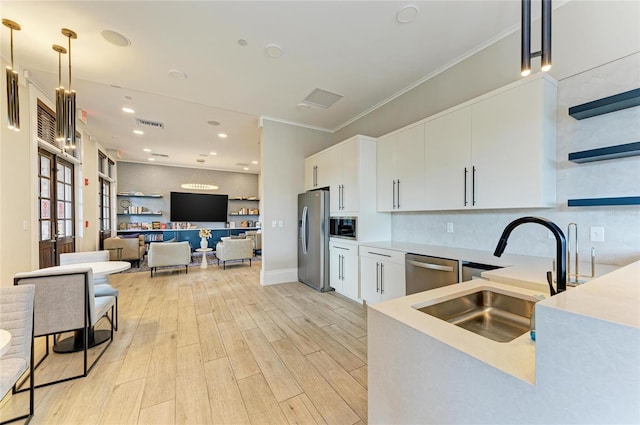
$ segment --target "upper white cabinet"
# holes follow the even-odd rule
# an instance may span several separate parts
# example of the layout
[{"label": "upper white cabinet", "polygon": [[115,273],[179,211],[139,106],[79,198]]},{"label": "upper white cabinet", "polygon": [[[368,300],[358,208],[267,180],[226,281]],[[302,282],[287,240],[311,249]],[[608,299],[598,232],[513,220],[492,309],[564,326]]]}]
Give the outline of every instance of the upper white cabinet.
[{"label": "upper white cabinet", "polygon": [[425,184],[426,202],[429,209],[439,210],[458,209],[470,206],[470,173],[472,173],[471,146],[471,107],[466,107],[450,113],[428,122],[425,125]]},{"label": "upper white cabinet", "polygon": [[545,74],[509,85],[437,115],[425,122],[425,177],[426,210],[529,208],[551,207],[555,204],[556,168],[555,162],[556,148],[556,109],[557,83]]},{"label": "upper white cabinet", "polygon": [[425,189],[424,185],[425,167],[425,124],[419,124],[384,137],[378,140],[377,155],[377,211],[412,211],[425,209]]},{"label": "upper white cabinet", "polygon": [[547,78],[537,78],[498,93],[472,105],[472,166],[476,173],[472,175],[472,206],[479,208],[519,208],[550,207],[556,204],[556,195],[555,191],[556,183],[556,111],[557,85]]},{"label": "upper white cabinet", "polygon": [[336,163],[339,157],[338,153],[332,149],[328,149],[305,159],[305,190],[312,190],[326,187],[330,187],[336,177],[336,171],[340,165]]},{"label": "upper white cabinet", "polygon": [[359,163],[360,139],[356,138],[345,141],[336,148],[332,150],[333,155],[332,160],[335,166],[333,170],[334,174],[331,180],[330,191],[330,210],[332,215],[344,215],[348,213],[357,213],[359,209],[359,180],[358,176],[359,168]]}]

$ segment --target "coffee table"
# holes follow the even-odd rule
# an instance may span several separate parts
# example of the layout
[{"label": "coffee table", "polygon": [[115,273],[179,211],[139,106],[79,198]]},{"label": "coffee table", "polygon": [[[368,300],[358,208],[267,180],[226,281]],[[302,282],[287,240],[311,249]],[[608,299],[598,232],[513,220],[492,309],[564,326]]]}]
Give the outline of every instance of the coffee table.
[{"label": "coffee table", "polygon": [[201,252],[202,252],[202,259],[200,267],[203,269],[207,268],[208,267],[207,258],[207,252],[209,252],[213,251],[213,248],[198,248],[194,251]]}]

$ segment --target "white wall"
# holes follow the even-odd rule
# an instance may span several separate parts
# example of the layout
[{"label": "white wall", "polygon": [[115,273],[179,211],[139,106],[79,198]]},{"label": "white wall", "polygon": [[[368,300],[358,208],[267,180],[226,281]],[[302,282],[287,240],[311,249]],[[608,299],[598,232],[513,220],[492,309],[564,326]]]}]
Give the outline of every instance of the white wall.
[{"label": "white wall", "polygon": [[[263,247],[261,281],[262,285],[297,281],[297,195],[304,191],[304,158],[326,148],[332,144],[330,134],[320,131],[263,119],[262,124],[261,156],[262,162],[261,191],[264,195],[262,202]],[[283,222],[283,227],[272,227],[272,221]]]},{"label": "white wall", "polygon": [[[528,210],[416,213],[394,213],[392,217],[392,239],[401,241],[493,250],[504,227],[510,220],[525,215],[542,215],[555,221],[564,229],[569,222],[577,222],[579,229],[580,249],[585,260],[591,246],[588,233],[590,226],[605,226],[605,243],[596,243],[598,262],[626,264],[640,257],[640,209],[636,207],[614,207],[566,208],[567,199],[606,196],[639,196],[638,158],[632,158],[587,165],[574,165],[567,161],[567,152],[640,140],[639,108],[579,122],[567,117],[567,107],[576,104],[640,87],[640,69],[636,52],[640,51],[640,2],[596,1],[579,1],[573,0],[553,12],[553,67],[551,73],[559,82],[558,137],[558,209]],[[481,51],[384,106],[335,133],[332,137],[337,142],[359,133],[377,137],[489,91],[519,79],[520,33],[516,32]],[[547,232],[540,226],[524,226],[516,231],[510,240],[508,252],[534,255],[553,256],[554,244],[547,239]],[[448,222],[454,223],[454,233],[445,233]],[[533,60],[534,73],[540,62]],[[539,25],[533,24],[534,35]],[[538,43],[534,38],[533,51]]]},{"label": "white wall", "polygon": [[[20,112],[21,130],[18,132],[8,129],[6,123],[7,112],[6,91],[6,78],[0,78],[0,91],[2,98],[0,105],[0,244],[0,285],[13,285],[13,275],[19,271],[29,270],[34,253],[32,241],[33,237],[33,230],[31,224],[31,209],[32,199],[30,165],[30,143],[31,122],[28,115],[29,107],[29,93],[23,78],[20,78],[19,94],[20,98]],[[4,71],[6,64],[3,59],[1,67]]]}]

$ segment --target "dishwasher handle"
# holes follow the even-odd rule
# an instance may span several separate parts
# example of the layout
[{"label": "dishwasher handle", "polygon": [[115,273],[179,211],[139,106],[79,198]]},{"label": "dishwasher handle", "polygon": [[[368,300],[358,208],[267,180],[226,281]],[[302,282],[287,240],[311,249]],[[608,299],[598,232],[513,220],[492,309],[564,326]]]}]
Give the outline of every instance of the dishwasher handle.
[{"label": "dishwasher handle", "polygon": [[415,261],[413,260],[409,260],[408,262],[409,264],[414,266],[432,270],[442,271],[445,272],[453,272],[454,268],[450,266],[445,266],[428,263]]}]

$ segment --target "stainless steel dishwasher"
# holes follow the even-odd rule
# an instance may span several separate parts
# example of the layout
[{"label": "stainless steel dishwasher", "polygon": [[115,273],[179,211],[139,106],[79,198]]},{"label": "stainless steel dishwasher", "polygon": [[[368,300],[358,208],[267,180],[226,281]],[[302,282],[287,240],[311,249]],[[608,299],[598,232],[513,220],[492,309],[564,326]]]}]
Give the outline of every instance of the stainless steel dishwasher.
[{"label": "stainless steel dishwasher", "polygon": [[408,253],[405,257],[406,279],[406,293],[407,295],[457,283],[458,281],[458,261],[454,260]]}]

